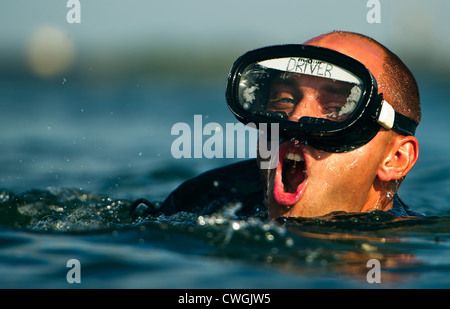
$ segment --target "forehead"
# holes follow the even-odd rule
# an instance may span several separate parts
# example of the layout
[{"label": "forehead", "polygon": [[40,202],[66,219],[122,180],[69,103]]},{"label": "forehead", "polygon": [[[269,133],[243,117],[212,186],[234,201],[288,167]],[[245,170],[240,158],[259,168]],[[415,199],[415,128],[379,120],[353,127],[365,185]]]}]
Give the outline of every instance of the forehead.
[{"label": "forehead", "polygon": [[365,65],[371,72],[377,80],[382,76],[385,53],[381,48],[370,42],[357,37],[349,36],[344,36],[336,34],[332,34],[328,35],[323,35],[307,41],[304,44],[329,48],[347,55],[357,60]]}]

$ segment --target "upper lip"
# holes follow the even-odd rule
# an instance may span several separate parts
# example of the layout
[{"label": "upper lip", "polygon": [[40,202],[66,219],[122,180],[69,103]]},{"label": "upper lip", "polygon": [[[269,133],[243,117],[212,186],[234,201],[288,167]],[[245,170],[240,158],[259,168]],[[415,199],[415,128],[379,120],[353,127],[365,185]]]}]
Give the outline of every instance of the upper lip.
[{"label": "upper lip", "polygon": [[[308,158],[307,153],[305,150],[305,145],[296,144],[289,141],[281,144],[279,148],[279,160],[275,175],[274,192],[274,198],[280,205],[291,206],[296,204],[302,197],[307,184],[307,174],[306,169],[308,165]],[[302,165],[297,167],[296,173],[303,173],[303,178],[300,183],[289,183],[292,179],[289,174],[288,170],[290,163],[285,161],[292,159],[297,162],[292,163],[291,167],[295,166],[299,161]],[[302,168],[301,172],[298,168]]]}]

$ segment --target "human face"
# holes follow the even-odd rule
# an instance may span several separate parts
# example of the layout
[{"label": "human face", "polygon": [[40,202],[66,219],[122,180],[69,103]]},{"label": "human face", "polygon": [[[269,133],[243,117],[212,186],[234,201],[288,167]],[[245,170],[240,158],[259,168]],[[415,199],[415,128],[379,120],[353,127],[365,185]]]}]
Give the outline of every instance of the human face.
[{"label": "human face", "polygon": [[[262,174],[266,185],[266,205],[271,218],[276,218],[282,216],[295,216],[312,217],[324,215],[334,211],[358,212],[376,209],[385,194],[385,183],[378,179],[377,174],[390,149],[393,138],[392,131],[380,130],[374,138],[363,146],[351,151],[342,153],[331,153],[318,150],[309,145],[304,145],[299,141],[286,141],[281,144],[279,150],[279,158],[277,167]],[[381,79],[383,56],[378,50],[374,50],[372,46],[360,41],[353,42],[337,37],[327,37],[314,38],[306,43],[333,49],[346,54],[364,63],[374,75],[377,80]],[[310,106],[321,107],[320,99],[316,94],[316,89],[321,86],[313,78],[303,83],[296,83],[297,91],[304,93],[302,100],[291,106],[288,114],[292,120],[307,114],[316,115],[317,111]],[[275,107],[269,103],[269,108],[282,108],[281,104]],[[283,103],[290,103],[287,98]]]},{"label": "human face", "polygon": [[[279,150],[279,158],[277,168],[265,175],[269,190],[266,199],[270,217],[289,216],[300,216],[307,217],[324,215],[333,211],[359,212],[370,203],[376,205],[380,196],[375,185],[378,168],[383,160],[390,139],[388,134],[384,131],[380,131],[375,138],[365,145],[349,152],[343,153],[330,153],[318,150],[297,140],[286,141],[281,144]],[[301,117],[306,116],[325,118],[336,121],[342,121],[345,114],[340,113],[341,109],[345,104],[351,87],[347,82],[332,82],[328,79],[312,76],[285,75],[281,77],[271,85],[267,110],[285,112],[291,121],[298,121]]]}]

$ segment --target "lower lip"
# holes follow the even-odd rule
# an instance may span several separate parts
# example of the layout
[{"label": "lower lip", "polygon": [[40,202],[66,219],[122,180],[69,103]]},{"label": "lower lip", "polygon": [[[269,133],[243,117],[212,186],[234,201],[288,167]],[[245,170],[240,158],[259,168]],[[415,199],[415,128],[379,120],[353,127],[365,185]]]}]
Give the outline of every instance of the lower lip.
[{"label": "lower lip", "polygon": [[301,198],[304,192],[306,185],[306,180],[298,186],[296,192],[293,193],[285,192],[284,185],[282,181],[282,163],[281,161],[287,151],[287,146],[281,145],[280,148],[280,157],[278,165],[276,169],[275,181],[274,188],[274,197],[277,203],[281,205],[290,206],[295,205]]},{"label": "lower lip", "polygon": [[299,185],[295,193],[291,193],[287,192],[284,191],[284,186],[281,179],[281,172],[276,171],[278,172],[277,173],[275,177],[274,196],[275,199],[278,204],[287,206],[291,206],[296,204],[301,198],[303,194],[306,184],[305,182]]}]

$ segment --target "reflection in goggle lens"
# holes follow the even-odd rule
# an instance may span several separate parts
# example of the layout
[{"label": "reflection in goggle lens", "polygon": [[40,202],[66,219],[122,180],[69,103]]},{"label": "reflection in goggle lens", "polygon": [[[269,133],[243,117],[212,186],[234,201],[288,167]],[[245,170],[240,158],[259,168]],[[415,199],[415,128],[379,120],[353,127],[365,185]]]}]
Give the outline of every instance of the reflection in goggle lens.
[{"label": "reflection in goggle lens", "polygon": [[312,59],[300,58],[277,58],[263,61],[249,65],[243,72],[239,85],[239,92],[240,104],[245,110],[265,116],[275,120],[288,120],[298,122],[301,118],[306,116],[334,121],[343,121],[349,118],[356,109],[362,97],[362,82],[358,77],[348,71],[333,64]]}]

